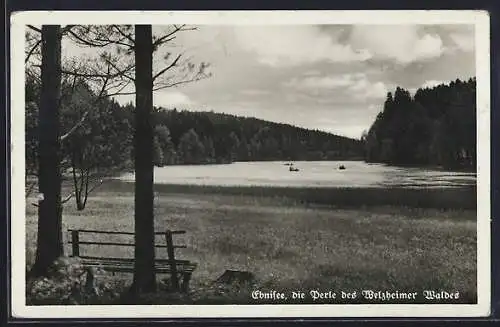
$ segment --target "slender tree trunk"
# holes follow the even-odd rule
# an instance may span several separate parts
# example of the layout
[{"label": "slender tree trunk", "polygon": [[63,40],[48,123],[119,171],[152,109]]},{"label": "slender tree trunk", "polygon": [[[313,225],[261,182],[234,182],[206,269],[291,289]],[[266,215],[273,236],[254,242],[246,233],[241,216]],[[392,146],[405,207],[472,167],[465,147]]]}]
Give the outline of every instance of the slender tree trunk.
[{"label": "slender tree trunk", "polygon": [[33,276],[46,275],[48,267],[52,264],[54,260],[63,255],[62,224],[61,186],[59,130],[59,101],[61,94],[61,40],[60,25],[43,25],[42,31],[41,102],[39,116],[39,190],[43,197],[38,206],[38,226],[36,259],[32,271]]},{"label": "slender tree trunk", "polygon": [[155,291],[156,287],[156,282],[154,268],[155,252],[154,241],[154,218],[153,207],[154,203],[153,182],[153,137],[152,114],[153,101],[152,58],[153,53],[152,42],[152,30],[151,25],[135,25],[135,51],[136,73],[135,82],[136,92],[135,131],[134,137],[135,157],[135,257],[134,282],[132,289],[135,293]]}]

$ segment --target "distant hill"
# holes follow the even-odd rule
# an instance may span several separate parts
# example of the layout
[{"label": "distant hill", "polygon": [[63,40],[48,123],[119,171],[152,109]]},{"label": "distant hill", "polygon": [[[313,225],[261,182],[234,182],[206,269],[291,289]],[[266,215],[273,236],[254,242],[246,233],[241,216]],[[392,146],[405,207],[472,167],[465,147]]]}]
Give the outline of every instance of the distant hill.
[{"label": "distant hill", "polygon": [[[275,160],[291,161],[306,160],[337,160],[362,159],[364,147],[361,141],[316,130],[311,130],[254,118],[242,117],[222,113],[169,110],[162,108],[153,108],[152,123],[154,127],[154,164],[158,166],[178,164],[201,164],[226,163],[236,161],[252,161]],[[110,98],[99,99],[84,81],[74,86],[67,83],[62,84],[61,123],[61,132],[68,131],[74,126],[82,124],[63,144],[61,150],[61,165],[63,169],[74,168],[84,174],[91,171],[121,171],[133,167],[133,135],[135,106],[131,103],[122,105]],[[28,77],[26,81],[25,104],[25,135],[26,167],[27,175],[36,174],[38,169],[38,103],[40,98],[38,81]]]},{"label": "distant hill", "polygon": [[216,163],[236,161],[279,160],[336,160],[359,159],[363,157],[363,143],[359,140],[352,139],[317,130],[311,130],[290,125],[272,122],[259,119],[212,112],[200,112],[169,110],[162,108],[155,108],[154,116],[155,130],[155,142],[157,146],[157,151],[162,151],[162,156],[158,155],[158,163],[162,164],[183,163],[189,164],[204,163]]}]

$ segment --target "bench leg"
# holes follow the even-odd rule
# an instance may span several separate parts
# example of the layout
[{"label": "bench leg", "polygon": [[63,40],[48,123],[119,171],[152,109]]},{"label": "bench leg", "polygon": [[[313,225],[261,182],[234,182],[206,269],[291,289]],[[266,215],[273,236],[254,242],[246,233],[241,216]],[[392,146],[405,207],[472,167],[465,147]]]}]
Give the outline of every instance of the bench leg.
[{"label": "bench leg", "polygon": [[191,278],[191,273],[184,273],[183,275],[183,279],[181,287],[181,291],[184,292],[188,292],[189,282]]}]

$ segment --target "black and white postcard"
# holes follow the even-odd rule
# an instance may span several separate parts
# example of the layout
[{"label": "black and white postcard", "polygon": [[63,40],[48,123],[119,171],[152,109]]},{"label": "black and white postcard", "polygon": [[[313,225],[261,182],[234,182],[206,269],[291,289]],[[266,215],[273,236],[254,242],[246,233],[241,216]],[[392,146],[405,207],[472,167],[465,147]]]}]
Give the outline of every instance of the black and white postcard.
[{"label": "black and white postcard", "polygon": [[14,317],[43,318],[364,317],[478,317],[490,314],[490,98],[489,17],[487,11],[451,11],[245,11],[137,12],[85,11],[17,12],[11,17],[11,150],[12,156],[11,279],[12,313]]}]

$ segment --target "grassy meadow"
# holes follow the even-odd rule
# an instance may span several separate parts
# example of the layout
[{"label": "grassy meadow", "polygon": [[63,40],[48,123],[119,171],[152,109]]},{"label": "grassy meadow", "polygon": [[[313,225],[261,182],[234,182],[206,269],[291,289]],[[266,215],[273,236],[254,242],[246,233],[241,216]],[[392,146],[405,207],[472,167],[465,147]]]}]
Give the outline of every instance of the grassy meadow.
[{"label": "grassy meadow", "polygon": [[[258,290],[267,290],[358,290],[362,289],[410,291],[436,290],[459,291],[461,295],[459,302],[476,302],[476,210],[460,209],[439,210],[398,206],[370,206],[364,207],[316,205],[285,197],[267,197],[245,194],[225,194],[204,191],[203,187],[198,187],[198,192],[167,192],[165,184],[155,197],[156,230],[175,229],[187,230],[187,235],[176,236],[176,243],[187,245],[187,249],[179,249],[176,256],[199,263],[191,282],[191,289],[201,289],[215,280],[227,269],[251,271],[256,277]],[[134,231],[133,187],[123,182],[112,181],[92,194],[84,211],[77,211],[73,202],[69,202],[64,206],[63,223],[64,232],[69,228],[129,231]],[[26,209],[26,255],[28,267],[33,263],[36,245],[37,216],[35,206],[28,205]],[[133,257],[133,247],[94,246],[84,245],[80,254]],[[157,249],[157,257],[166,257],[166,249]],[[240,301],[251,303],[249,294],[242,294]],[[132,274],[124,274],[120,278],[130,282]],[[117,236],[106,235],[106,241],[118,240]],[[65,232],[64,237],[67,243],[69,235]],[[70,252],[70,246],[66,244],[66,252]]]}]

